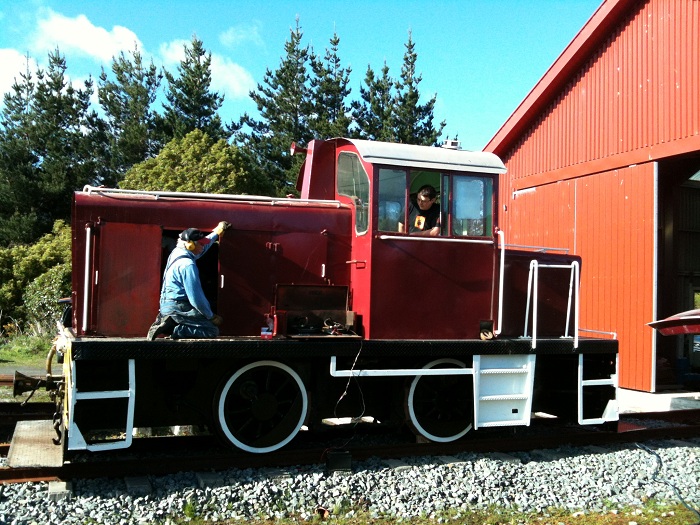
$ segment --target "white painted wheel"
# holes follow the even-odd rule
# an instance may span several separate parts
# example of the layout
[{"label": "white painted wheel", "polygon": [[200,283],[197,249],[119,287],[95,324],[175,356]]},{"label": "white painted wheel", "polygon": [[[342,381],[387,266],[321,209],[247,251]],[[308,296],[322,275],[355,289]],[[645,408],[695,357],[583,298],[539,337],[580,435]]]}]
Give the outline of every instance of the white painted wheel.
[{"label": "white painted wheel", "polygon": [[[442,376],[416,376],[412,381],[406,401],[406,405],[411,425],[416,433],[433,442],[450,442],[461,438],[472,429],[473,413],[473,379],[471,375],[446,375]],[[437,368],[467,368],[463,362],[453,359],[444,358],[429,363],[422,368],[428,369]]]},{"label": "white painted wheel", "polygon": [[248,364],[235,372],[224,385],[220,393],[216,404],[218,421],[223,435],[235,446],[250,453],[265,453],[274,451],[284,446],[294,438],[302,426],[308,410],[308,398],[304,384],[299,375],[291,367],[279,362],[267,360]]}]

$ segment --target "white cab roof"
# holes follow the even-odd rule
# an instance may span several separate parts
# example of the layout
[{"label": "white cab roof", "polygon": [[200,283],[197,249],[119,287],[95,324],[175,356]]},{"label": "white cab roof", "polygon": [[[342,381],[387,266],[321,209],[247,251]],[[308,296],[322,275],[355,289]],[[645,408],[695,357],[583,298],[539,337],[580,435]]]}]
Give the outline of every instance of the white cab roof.
[{"label": "white cab roof", "polygon": [[446,148],[394,143],[379,142],[355,139],[346,139],[355,146],[364,160],[371,163],[448,171],[464,171],[495,174],[501,174],[506,172],[505,166],[499,157],[489,152],[479,152]]}]

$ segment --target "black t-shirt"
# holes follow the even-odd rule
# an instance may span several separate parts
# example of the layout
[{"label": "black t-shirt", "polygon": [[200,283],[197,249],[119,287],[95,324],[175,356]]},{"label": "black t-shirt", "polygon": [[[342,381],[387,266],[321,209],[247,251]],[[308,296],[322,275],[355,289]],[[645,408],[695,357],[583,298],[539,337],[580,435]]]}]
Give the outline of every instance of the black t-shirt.
[{"label": "black t-shirt", "polygon": [[411,201],[409,205],[409,233],[428,231],[440,224],[440,206],[435,201],[428,210],[422,210],[415,202]]}]

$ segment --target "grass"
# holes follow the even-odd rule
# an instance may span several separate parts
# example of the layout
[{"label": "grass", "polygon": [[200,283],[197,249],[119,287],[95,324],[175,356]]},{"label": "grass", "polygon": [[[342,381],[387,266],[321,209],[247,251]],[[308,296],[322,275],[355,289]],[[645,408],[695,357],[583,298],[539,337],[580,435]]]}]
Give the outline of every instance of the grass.
[{"label": "grass", "polygon": [[18,367],[45,368],[46,358],[53,342],[53,335],[47,336],[21,335],[23,334],[0,339],[0,365],[4,368],[13,367]]},{"label": "grass", "polygon": [[361,525],[365,524],[384,525],[424,525],[447,524],[472,525],[691,525],[699,523],[699,516],[679,503],[668,503],[649,500],[643,507],[597,512],[575,512],[553,508],[540,513],[525,513],[496,507],[485,510],[450,510],[440,515],[410,519],[401,519],[385,517],[373,517],[365,512],[356,512],[349,517],[347,513],[342,516],[331,514],[324,519],[318,513],[310,520],[290,518],[282,519],[260,519],[210,522],[199,518],[193,508],[186,512],[187,519],[176,520],[172,523],[195,525],[290,525],[302,523],[327,523],[337,525]]},{"label": "grass", "polygon": [[[0,368],[3,374],[11,374],[16,370],[24,372],[28,370],[40,370],[42,377],[45,373],[47,357],[53,341],[53,336],[44,335],[44,336],[17,334],[7,337],[0,337]],[[17,401],[25,399],[28,393],[23,396],[12,397],[12,387],[0,387],[0,401]],[[45,402],[49,400],[48,394],[40,389],[36,392],[31,401]],[[56,362],[54,357],[53,368],[53,374],[62,372],[59,366]]]}]

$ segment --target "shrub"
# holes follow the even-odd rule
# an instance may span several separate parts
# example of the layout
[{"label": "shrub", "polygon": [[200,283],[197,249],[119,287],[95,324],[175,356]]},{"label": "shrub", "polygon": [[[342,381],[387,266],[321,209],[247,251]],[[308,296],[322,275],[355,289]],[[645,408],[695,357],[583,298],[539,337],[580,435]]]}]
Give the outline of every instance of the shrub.
[{"label": "shrub", "polygon": [[69,296],[70,292],[71,266],[66,263],[60,263],[39,276],[28,285],[24,293],[24,301],[27,314],[27,323],[31,325],[34,332],[40,334],[52,331],[56,321],[62,316],[63,306],[58,303],[58,298]]},{"label": "shrub", "polygon": [[71,228],[63,221],[56,221],[52,233],[44,235],[39,241],[32,245],[17,245],[0,249],[0,311],[2,315],[0,319],[0,327],[12,322],[20,332],[26,323],[43,323],[58,311],[57,299],[70,293],[71,243]]}]

